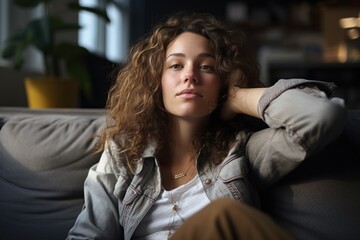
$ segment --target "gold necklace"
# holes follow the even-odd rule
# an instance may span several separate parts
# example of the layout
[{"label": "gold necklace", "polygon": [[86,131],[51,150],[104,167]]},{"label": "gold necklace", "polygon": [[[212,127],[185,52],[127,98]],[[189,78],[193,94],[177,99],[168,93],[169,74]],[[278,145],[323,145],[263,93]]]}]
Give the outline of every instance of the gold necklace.
[{"label": "gold necklace", "polygon": [[193,161],[191,161],[189,166],[186,170],[185,172],[181,172],[177,174],[175,174],[173,175],[174,179],[177,179],[185,177],[190,168],[193,166]]},{"label": "gold necklace", "polygon": [[[173,234],[175,230],[175,218],[177,215],[183,224],[185,220],[180,214],[179,211],[181,208],[180,200],[184,191],[183,192],[179,192],[178,195],[177,200],[174,199],[173,192],[174,190],[171,183],[170,198],[170,199],[172,206],[171,211],[171,215],[169,219],[169,222],[167,227],[168,233],[167,239],[170,239]],[[192,165],[193,167],[192,163],[189,168],[185,171],[185,175],[180,177],[180,178],[186,176],[186,174],[189,170]],[[195,170],[195,168],[192,173],[193,174]],[[176,175],[175,173],[174,178]]]}]

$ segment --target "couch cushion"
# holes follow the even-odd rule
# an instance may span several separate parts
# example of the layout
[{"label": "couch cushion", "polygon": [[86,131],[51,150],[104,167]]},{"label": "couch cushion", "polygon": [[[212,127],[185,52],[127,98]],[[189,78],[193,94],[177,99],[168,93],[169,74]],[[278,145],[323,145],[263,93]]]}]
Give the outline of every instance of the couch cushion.
[{"label": "couch cushion", "polygon": [[104,122],[104,116],[98,112],[92,114],[88,112],[84,114],[79,109],[79,113],[73,112],[66,114],[54,112],[49,113],[45,111],[26,112],[26,114],[0,114],[3,118],[0,133],[0,227],[1,239],[64,239],[68,231],[73,224],[83,204],[83,183],[89,168],[99,160],[100,153],[94,153],[94,147],[97,140],[96,135]]}]

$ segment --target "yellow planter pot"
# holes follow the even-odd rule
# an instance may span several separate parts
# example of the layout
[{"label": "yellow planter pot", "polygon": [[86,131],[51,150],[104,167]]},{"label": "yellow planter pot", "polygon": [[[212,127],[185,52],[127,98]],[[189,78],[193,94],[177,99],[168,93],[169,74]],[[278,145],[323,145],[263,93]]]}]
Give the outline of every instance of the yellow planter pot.
[{"label": "yellow planter pot", "polygon": [[25,85],[29,108],[73,108],[78,107],[78,103],[79,89],[77,81],[66,80],[57,78],[50,78],[42,77],[40,78],[29,78],[25,79]]}]

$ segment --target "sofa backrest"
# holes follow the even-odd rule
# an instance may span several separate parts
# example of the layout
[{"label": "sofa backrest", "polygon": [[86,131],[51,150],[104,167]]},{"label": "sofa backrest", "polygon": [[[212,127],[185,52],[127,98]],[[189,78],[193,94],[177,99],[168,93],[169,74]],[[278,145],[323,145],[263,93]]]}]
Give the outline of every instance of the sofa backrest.
[{"label": "sofa backrest", "polygon": [[78,109],[68,110],[33,110],[0,108],[0,234],[0,238],[4,240],[25,239],[43,239],[49,240],[64,239],[72,226],[83,205],[83,184],[89,168],[98,161],[101,153],[96,153],[94,149],[98,134],[105,121],[105,110],[82,110]]},{"label": "sofa backrest", "polygon": [[[83,205],[83,184],[89,168],[99,160],[100,153],[94,153],[93,149],[97,141],[96,137],[105,121],[105,111],[77,109],[69,110],[44,110],[6,109],[0,108],[0,239],[5,240],[23,239],[50,240],[64,239],[75,221]],[[264,209],[282,226],[295,235],[297,239],[358,239],[360,232],[358,225],[360,221],[360,158],[360,110],[349,111],[348,122],[342,135],[320,152],[309,159],[285,179],[263,193]]]}]

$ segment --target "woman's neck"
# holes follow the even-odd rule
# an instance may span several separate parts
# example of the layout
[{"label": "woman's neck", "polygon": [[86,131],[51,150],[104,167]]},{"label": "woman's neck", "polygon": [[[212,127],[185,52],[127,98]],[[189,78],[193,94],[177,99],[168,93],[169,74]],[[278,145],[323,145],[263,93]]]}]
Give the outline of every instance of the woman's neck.
[{"label": "woman's neck", "polygon": [[200,136],[207,122],[202,121],[189,121],[182,119],[172,119],[170,126],[170,130],[169,139],[159,155],[160,165],[162,176],[162,184],[165,189],[173,189],[191,180],[197,174],[196,164],[197,150],[194,144],[194,140]]},{"label": "woman's neck", "polygon": [[206,120],[191,120],[179,118],[173,118],[170,122],[170,137],[172,142],[176,142],[180,146],[185,146],[185,147],[190,144],[191,146],[191,144],[194,139],[195,138],[201,134],[205,127],[207,122]]},{"label": "woman's neck", "polygon": [[197,150],[194,145],[194,140],[199,137],[205,125],[204,121],[200,121],[196,122],[177,118],[171,120],[170,126],[170,130],[169,139],[162,155],[166,155],[167,164],[175,165],[188,162],[188,160],[192,155],[192,159],[196,154]]}]

